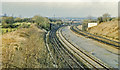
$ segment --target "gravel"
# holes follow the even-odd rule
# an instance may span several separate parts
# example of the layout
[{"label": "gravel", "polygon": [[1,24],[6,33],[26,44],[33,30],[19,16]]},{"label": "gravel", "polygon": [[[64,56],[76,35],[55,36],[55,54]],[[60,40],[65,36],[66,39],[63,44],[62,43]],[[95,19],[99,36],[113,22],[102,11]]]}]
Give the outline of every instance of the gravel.
[{"label": "gravel", "polygon": [[104,62],[112,67],[117,68],[118,68],[118,55],[108,51],[102,47],[105,47],[109,45],[102,44],[96,41],[86,38],[82,36],[78,36],[74,33],[71,31],[69,26],[65,27],[62,29],[62,31],[63,35],[72,43],[76,45],[85,50],[94,56],[98,58]]}]

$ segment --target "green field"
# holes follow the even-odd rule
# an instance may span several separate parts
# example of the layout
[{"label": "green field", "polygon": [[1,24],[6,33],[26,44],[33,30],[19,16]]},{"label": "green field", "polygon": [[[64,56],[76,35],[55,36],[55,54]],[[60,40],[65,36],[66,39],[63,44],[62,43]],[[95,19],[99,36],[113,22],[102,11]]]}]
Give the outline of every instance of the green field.
[{"label": "green field", "polygon": [[17,26],[18,24],[18,27],[14,28],[2,28],[2,25],[0,25],[1,31],[0,29],[0,33],[5,34],[5,33],[14,31],[20,28],[27,28],[32,24],[30,23],[23,22],[21,23],[15,23],[12,25]]},{"label": "green field", "polygon": [[17,30],[17,28],[2,28],[2,34],[9,32],[11,32]]}]

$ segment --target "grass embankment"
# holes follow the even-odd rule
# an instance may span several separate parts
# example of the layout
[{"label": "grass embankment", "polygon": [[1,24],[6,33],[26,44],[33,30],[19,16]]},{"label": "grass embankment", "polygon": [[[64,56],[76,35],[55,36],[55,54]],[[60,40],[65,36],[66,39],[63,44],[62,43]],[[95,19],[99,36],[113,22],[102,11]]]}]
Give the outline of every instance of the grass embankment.
[{"label": "grass embankment", "polygon": [[4,34],[3,33],[2,40],[2,61],[3,65],[2,63],[3,68],[10,68],[14,67],[17,68],[15,67],[22,68],[45,68],[47,65],[47,53],[44,41],[45,32],[37,28],[37,27],[33,25],[28,28],[22,28],[15,31]]},{"label": "grass embankment", "polygon": [[91,28],[88,28],[88,32],[92,33],[93,34],[97,35],[108,38],[112,40],[119,40],[118,35],[118,20],[114,20],[116,21],[103,22],[96,26]]}]

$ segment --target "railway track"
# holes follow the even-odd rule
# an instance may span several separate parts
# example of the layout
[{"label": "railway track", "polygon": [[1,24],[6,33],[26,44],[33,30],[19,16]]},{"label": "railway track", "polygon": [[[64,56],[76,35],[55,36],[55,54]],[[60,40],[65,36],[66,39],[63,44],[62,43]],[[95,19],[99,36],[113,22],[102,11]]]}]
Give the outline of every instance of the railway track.
[{"label": "railway track", "polygon": [[63,35],[61,30],[60,28],[57,35],[59,39],[62,43],[63,44],[67,46],[64,46],[68,49],[69,49],[70,52],[72,52],[72,54],[78,58],[78,60],[79,58],[81,62],[82,60],[83,64],[84,62],[87,67],[88,65],[88,68],[99,69],[99,68],[106,69],[106,70],[111,68],[109,67],[111,66],[109,66],[104,63],[93,57],[92,57],[88,54],[82,50],[75,46],[66,39]]},{"label": "railway track", "polygon": [[65,62],[66,67],[64,68],[69,68],[74,69],[75,68],[79,68],[84,70],[85,68],[81,65],[83,64],[79,63],[77,59],[72,55],[71,55],[70,51],[69,53],[68,51],[64,46],[58,39],[56,35],[56,30],[59,28],[52,30],[49,35],[50,37],[50,41],[57,54],[60,54],[57,56],[61,56],[60,60],[61,58],[61,62],[63,59]]},{"label": "railway track", "polygon": [[81,35],[86,37],[97,41],[103,43],[114,47],[120,49],[120,42],[115,41],[105,38],[91,34],[92,33],[84,32],[82,31],[75,26],[71,26],[71,28],[70,29],[74,32]]}]

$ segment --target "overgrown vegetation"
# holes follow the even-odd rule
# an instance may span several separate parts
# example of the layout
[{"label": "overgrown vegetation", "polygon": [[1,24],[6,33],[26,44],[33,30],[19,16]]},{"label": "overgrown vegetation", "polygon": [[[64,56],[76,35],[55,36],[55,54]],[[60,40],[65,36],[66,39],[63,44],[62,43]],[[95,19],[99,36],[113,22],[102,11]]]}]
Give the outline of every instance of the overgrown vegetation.
[{"label": "overgrown vegetation", "polygon": [[115,18],[111,18],[110,14],[106,13],[101,16],[97,18],[98,23],[110,21]]},{"label": "overgrown vegetation", "polygon": [[88,28],[88,32],[89,32],[96,35],[108,38],[112,40],[117,40],[118,41],[119,40],[118,36],[119,38],[118,33],[118,28],[119,30],[118,24],[118,20],[116,20],[112,21],[114,20],[107,22],[103,22],[96,26],[91,28]]},{"label": "overgrown vegetation", "polygon": [[2,40],[2,47],[1,45],[2,51],[2,61],[3,65],[2,63],[3,68],[40,68],[53,67],[51,63],[52,61],[50,56],[46,50],[45,43],[45,31],[41,29],[44,29],[48,31],[50,27],[50,22],[48,18],[40,16],[37,15],[32,18],[22,18],[16,17],[18,18],[4,16],[4,17],[0,18],[2,19],[2,25],[0,25],[0,26],[2,29],[2,35],[3,33]]},{"label": "overgrown vegetation", "polygon": [[50,23],[49,25],[50,22],[48,18],[45,18],[37,15],[33,17],[32,20],[33,21],[36,23],[37,23],[37,25],[41,28],[46,29],[48,31],[50,27]]},{"label": "overgrown vegetation", "polygon": [[88,17],[88,19],[83,20],[82,29],[83,31],[87,31],[88,25],[88,23],[96,23],[100,24],[106,22],[118,20],[119,19],[115,17],[111,17],[110,14],[106,13],[96,19],[92,19],[91,17]]},{"label": "overgrown vegetation", "polygon": [[[15,17],[17,18],[11,17],[6,17],[8,16],[1,17],[2,21],[1,20],[2,24],[2,28],[4,29],[5,28],[9,29],[7,28],[11,29],[15,28],[13,29],[17,28],[15,29],[22,28],[29,28],[30,24],[36,23],[38,27],[44,29],[48,31],[50,26],[49,22],[50,24],[50,22],[48,18],[36,15],[37,16],[35,16],[31,18],[23,18]],[[6,32],[10,31],[9,30],[7,31],[3,31],[3,33]]]},{"label": "overgrown vegetation", "polygon": [[23,28],[16,31],[4,34],[2,38],[2,62],[3,68],[13,68],[11,67],[16,68],[44,68],[48,67],[48,65],[49,59],[47,59],[48,57],[46,49],[44,40],[45,32],[39,29],[34,25],[32,25],[28,28]]},{"label": "overgrown vegetation", "polygon": [[[87,31],[93,34],[104,37],[108,38],[112,40],[114,39],[115,40],[119,40],[118,37],[118,18],[116,17],[111,17],[110,14],[106,13],[96,19],[87,19],[83,21],[82,28],[83,31]],[[97,26],[88,28],[88,23],[98,23],[98,25]]]}]

